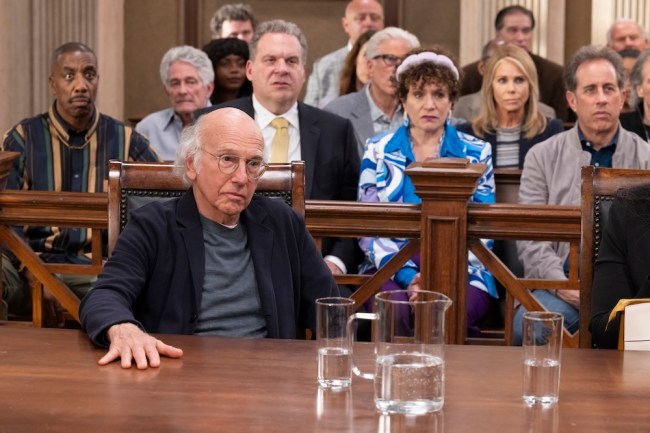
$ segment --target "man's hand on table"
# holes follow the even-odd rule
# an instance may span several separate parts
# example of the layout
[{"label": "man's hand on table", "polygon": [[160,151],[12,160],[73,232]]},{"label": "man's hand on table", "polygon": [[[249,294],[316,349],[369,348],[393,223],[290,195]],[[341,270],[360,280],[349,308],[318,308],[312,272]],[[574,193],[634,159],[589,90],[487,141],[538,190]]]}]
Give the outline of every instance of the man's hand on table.
[{"label": "man's hand on table", "polygon": [[110,341],[109,351],[98,362],[99,365],[106,365],[121,357],[121,368],[131,368],[133,360],[138,369],[145,369],[149,366],[154,367],[160,367],[160,354],[172,358],[180,358],[183,354],[182,350],[166,344],[141,330],[139,327],[131,323],[121,323],[111,326],[106,333]]}]

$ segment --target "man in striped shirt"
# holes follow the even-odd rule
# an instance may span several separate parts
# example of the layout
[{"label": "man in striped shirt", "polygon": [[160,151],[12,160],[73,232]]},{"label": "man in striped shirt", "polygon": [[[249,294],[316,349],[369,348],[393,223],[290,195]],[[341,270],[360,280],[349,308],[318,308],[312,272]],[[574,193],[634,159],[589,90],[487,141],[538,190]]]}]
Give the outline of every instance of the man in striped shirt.
[{"label": "man in striped shirt", "polygon": [[[105,191],[108,178],[108,161],[112,159],[146,161],[155,161],[159,158],[150,147],[147,139],[115,119],[98,112],[95,103],[99,78],[96,55],[91,49],[81,43],[69,42],[53,51],[49,82],[55,101],[47,112],[21,121],[4,135],[3,150],[19,152],[20,156],[15,160],[7,182],[7,189],[50,191],[97,192]],[[86,255],[91,239],[91,231],[84,228],[23,227],[21,232],[31,247],[45,262],[62,263],[81,263],[88,262]],[[19,314],[27,313],[30,308],[29,291],[17,269],[19,264],[3,259],[4,283],[3,300],[12,312]],[[79,297],[83,296],[91,285],[92,281],[73,282],[62,276]]]}]

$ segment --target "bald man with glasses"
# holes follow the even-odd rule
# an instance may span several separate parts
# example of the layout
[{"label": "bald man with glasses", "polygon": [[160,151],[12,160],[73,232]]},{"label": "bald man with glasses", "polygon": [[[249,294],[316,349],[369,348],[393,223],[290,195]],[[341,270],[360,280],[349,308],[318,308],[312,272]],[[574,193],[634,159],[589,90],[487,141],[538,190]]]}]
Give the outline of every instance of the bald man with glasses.
[{"label": "bald man with glasses", "polygon": [[339,290],[314,241],[307,231],[303,219],[282,201],[253,196],[259,179],[265,171],[264,142],[260,128],[249,115],[235,108],[222,108],[204,115],[194,124],[183,131],[176,162],[177,170],[191,186],[184,196],[164,202],[155,202],[134,211],[94,288],[80,305],[81,323],[96,346],[109,347],[108,353],[98,363],[104,365],[120,358],[122,367],[143,369],[160,366],[160,355],[177,358],[182,356],[182,350],[165,344],[148,333],[186,334],[254,338],[296,338],[306,329],[315,330],[315,300],[320,297],[339,296]]}]

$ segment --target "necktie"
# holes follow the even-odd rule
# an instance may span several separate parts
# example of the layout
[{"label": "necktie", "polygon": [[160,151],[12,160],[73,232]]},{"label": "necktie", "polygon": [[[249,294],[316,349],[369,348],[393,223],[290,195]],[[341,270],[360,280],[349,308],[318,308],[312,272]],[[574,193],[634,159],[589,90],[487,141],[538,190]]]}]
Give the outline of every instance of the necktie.
[{"label": "necktie", "polygon": [[284,117],[279,117],[272,120],[271,125],[276,131],[271,144],[271,152],[270,163],[283,163],[288,162],[289,135],[288,130],[289,123]]}]

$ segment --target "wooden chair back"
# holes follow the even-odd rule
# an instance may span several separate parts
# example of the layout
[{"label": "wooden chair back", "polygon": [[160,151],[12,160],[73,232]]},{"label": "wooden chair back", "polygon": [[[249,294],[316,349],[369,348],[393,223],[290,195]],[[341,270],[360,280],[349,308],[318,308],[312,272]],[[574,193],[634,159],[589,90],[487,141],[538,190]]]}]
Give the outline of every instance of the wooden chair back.
[{"label": "wooden chair back", "polygon": [[[118,237],[128,220],[132,211],[153,201],[166,200],[183,195],[189,187],[182,178],[174,173],[174,162],[132,162],[110,161],[109,165],[108,234],[108,251],[110,256],[114,248]],[[255,194],[282,199],[296,211],[304,217],[305,209],[304,181],[304,161],[295,161],[290,163],[270,164],[267,170],[259,180]]]},{"label": "wooden chair back", "polygon": [[590,166],[582,167],[582,176],[581,193],[582,197],[581,210],[581,255],[580,278],[580,347],[592,347],[592,341],[589,326],[591,318],[591,292],[593,281],[594,262],[598,255],[602,230],[606,224],[610,207],[617,191],[623,188],[630,188],[650,183],[650,170],[601,168]]}]

